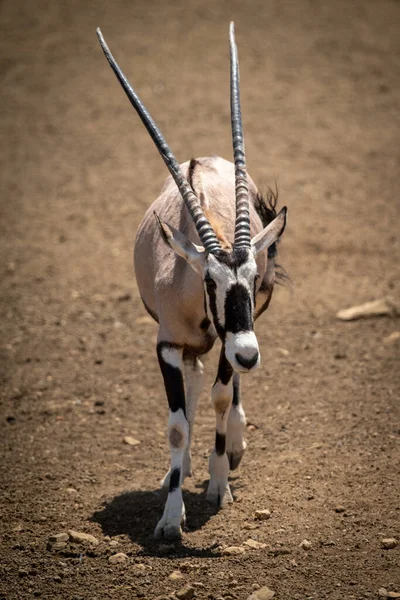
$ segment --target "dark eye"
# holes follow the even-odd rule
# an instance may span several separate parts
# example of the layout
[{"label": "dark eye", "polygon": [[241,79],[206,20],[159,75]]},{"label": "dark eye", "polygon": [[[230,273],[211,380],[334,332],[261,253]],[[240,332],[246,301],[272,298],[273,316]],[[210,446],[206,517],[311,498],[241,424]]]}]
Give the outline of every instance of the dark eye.
[{"label": "dark eye", "polygon": [[208,288],[216,288],[216,284],[214,280],[213,280],[209,274],[210,273],[207,273],[204,280],[207,287]]}]

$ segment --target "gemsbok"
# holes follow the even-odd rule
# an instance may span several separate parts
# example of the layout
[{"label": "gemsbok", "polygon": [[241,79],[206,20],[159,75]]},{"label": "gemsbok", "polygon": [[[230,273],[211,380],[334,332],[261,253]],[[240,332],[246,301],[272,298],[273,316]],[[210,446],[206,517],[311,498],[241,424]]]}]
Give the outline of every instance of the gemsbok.
[{"label": "gemsbok", "polygon": [[254,322],[268,307],[274,287],[276,243],[285,228],[286,206],[277,215],[275,210],[276,198],[272,193],[264,200],[246,170],[240,101],[238,58],[233,23],[230,23],[231,118],[234,164],[216,156],[195,159],[179,164],[152,118],[114,59],[99,29],[97,33],[102,49],[116,76],[155,144],[172,176],[167,178],[160,195],[147,211],[137,233],[134,252],[134,262],[137,282],[145,308],[158,324],[157,354],[169,405],[168,437],[171,456],[170,470],[161,483],[169,491],[162,518],[155,528],[155,536],[172,539],[181,537],[185,513],[181,487],[184,478],[191,475],[191,440],[196,406],[202,383],[203,367],[199,357],[209,352],[218,336],[222,343],[216,380],[212,388],[212,402],[216,417],[215,447],[209,459],[210,479],[206,498],[218,506],[233,501],[228,481],[229,471],[237,468],[247,447],[244,438],[246,420],[240,397],[240,375],[254,370],[260,363],[259,347],[253,328]]}]

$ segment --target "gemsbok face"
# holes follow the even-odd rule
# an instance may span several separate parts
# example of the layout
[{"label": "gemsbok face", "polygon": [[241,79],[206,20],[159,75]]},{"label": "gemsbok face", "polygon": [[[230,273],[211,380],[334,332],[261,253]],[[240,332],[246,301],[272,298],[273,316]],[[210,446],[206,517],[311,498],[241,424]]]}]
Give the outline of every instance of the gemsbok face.
[{"label": "gemsbok face", "polygon": [[[256,259],[257,255],[276,242],[284,230],[286,218],[286,209],[282,209],[278,216],[259,234],[247,245],[249,234],[241,245],[234,245],[232,252],[228,252],[219,247],[207,253],[204,248],[191,242],[182,234],[155,215],[164,241],[180,256],[185,259],[203,279],[208,308],[211,315],[215,329],[225,348],[225,354],[234,371],[245,373],[257,368],[261,362],[257,339],[253,330],[255,301],[258,278]],[[241,232],[249,233],[249,225],[241,223]]]}]

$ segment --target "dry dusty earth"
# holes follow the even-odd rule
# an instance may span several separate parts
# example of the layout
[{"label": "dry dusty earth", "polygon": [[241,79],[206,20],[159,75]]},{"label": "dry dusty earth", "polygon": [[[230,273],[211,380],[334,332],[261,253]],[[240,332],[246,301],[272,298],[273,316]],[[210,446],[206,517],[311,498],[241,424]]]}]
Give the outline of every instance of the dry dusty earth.
[{"label": "dry dusty earth", "polygon": [[[381,538],[400,538],[399,457],[399,345],[382,342],[400,326],[392,317],[344,323],[334,318],[338,309],[390,294],[399,299],[399,203],[400,3],[395,1],[186,1],[120,0],[113,2],[3,0],[0,5],[1,26],[1,422],[1,505],[0,598],[10,600],[33,598],[91,600],[165,597],[190,583],[197,599],[245,600],[257,587],[269,586],[278,600],[357,599],[377,598],[379,588],[400,593],[399,548],[382,549]],[[188,521],[182,544],[156,544],[151,536],[164,504],[157,485],[168,466],[166,430],[167,406],[155,356],[156,326],[149,321],[138,297],[131,257],[134,235],[143,214],[160,189],[167,171],[115,80],[97,44],[95,28],[98,24],[181,160],[214,153],[230,158],[227,30],[231,18],[235,20],[241,62],[242,98],[249,170],[261,189],[278,179],[281,201],[289,206],[289,222],[280,250],[280,259],[293,280],[293,289],[278,288],[269,311],[257,326],[263,361],[262,368],[244,381],[249,449],[232,485],[237,502],[218,514],[206,507],[207,457],[213,444],[214,420],[208,393],[215,373],[216,348],[206,362],[208,382],[199,408],[194,445],[194,476],[184,487]],[[100,541],[96,547],[69,543],[59,550],[47,550],[48,536],[71,529],[92,534]],[[266,545],[237,555],[224,554],[225,547],[240,546],[250,538]],[[253,518],[256,509],[270,509],[272,518],[260,523]],[[109,556],[117,551],[127,554],[127,562],[111,565]],[[129,434],[141,441],[135,448],[121,442]],[[304,538],[312,543],[308,551],[299,546]],[[182,579],[168,578],[177,569]]]}]

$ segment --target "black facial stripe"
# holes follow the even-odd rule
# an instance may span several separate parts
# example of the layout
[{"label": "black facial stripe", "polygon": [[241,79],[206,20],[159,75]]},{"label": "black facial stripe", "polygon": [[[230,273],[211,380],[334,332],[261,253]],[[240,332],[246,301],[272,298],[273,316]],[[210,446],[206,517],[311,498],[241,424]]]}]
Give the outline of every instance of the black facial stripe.
[{"label": "black facial stripe", "polygon": [[219,322],[216,301],[216,288],[212,286],[208,286],[207,291],[209,298],[210,303],[210,307],[213,317],[214,325],[217,332],[221,340],[225,340],[225,331]]},{"label": "black facial stripe", "polygon": [[252,308],[252,304],[250,294],[247,288],[242,284],[236,282],[228,291],[225,300],[225,330],[233,333],[237,333],[243,331],[250,331],[253,329]]},{"label": "black facial stripe", "polygon": [[226,439],[226,435],[222,434],[217,431],[216,433],[215,442],[215,450],[217,455],[220,456],[224,454],[225,454]]},{"label": "black facial stripe", "polygon": [[179,487],[180,481],[180,469],[179,467],[175,467],[172,471],[170,475],[169,491],[170,493],[174,491]]},{"label": "black facial stripe", "polygon": [[179,348],[175,345],[167,342],[160,342],[157,346],[157,353],[160,367],[164,380],[165,387],[170,410],[174,413],[181,408],[186,416],[185,396],[183,377],[180,369],[171,365],[165,361],[162,355],[162,350],[166,348]]}]

